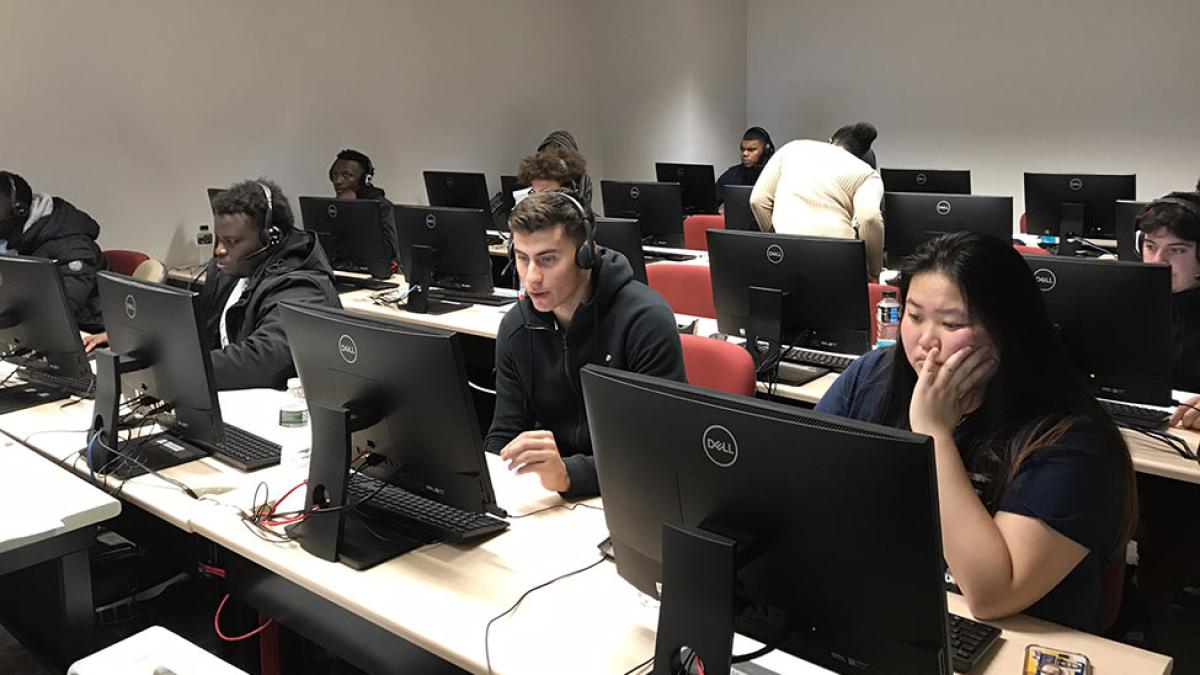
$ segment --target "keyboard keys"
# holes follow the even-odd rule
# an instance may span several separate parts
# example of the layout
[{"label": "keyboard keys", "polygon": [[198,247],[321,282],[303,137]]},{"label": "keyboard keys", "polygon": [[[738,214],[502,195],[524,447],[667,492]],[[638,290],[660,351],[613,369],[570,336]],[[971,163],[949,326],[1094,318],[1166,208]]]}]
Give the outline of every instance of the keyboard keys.
[{"label": "keyboard keys", "polygon": [[441,540],[456,543],[494,534],[507,529],[508,523],[485,514],[466,511],[429,499],[403,489],[360,474],[353,477],[348,487],[347,504],[361,503],[360,509],[419,523],[436,532]]},{"label": "keyboard keys", "polygon": [[227,423],[224,427],[224,443],[212,446],[214,457],[246,472],[280,464],[281,446],[268,440]]}]

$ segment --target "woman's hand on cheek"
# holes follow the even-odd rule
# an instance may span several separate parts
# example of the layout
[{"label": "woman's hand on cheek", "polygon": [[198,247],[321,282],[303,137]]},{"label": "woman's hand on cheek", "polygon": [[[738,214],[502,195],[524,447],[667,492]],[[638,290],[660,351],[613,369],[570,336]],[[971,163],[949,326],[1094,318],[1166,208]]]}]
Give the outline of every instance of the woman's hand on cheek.
[{"label": "woman's hand on cheek", "polygon": [[914,390],[910,407],[910,423],[913,431],[933,436],[950,435],[964,414],[980,406],[987,383],[995,373],[997,362],[989,346],[978,347],[967,345],[952,353],[940,367],[936,362],[941,359],[940,349],[935,347],[927,355]]}]

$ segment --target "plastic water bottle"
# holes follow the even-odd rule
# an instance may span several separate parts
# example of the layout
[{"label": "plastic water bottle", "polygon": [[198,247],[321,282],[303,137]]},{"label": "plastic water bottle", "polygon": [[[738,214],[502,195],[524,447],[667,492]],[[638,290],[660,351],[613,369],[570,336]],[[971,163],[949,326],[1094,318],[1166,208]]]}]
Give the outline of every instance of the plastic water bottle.
[{"label": "plastic water bottle", "polygon": [[299,378],[290,378],[287,382],[286,398],[279,408],[279,418],[281,445],[281,464],[288,467],[299,468],[307,466],[311,448],[311,436],[309,428],[309,417],[306,399]]},{"label": "plastic water bottle", "polygon": [[895,345],[897,339],[900,320],[900,305],[897,299],[897,291],[884,291],[883,296],[876,306],[876,341],[875,348],[883,348]]}]

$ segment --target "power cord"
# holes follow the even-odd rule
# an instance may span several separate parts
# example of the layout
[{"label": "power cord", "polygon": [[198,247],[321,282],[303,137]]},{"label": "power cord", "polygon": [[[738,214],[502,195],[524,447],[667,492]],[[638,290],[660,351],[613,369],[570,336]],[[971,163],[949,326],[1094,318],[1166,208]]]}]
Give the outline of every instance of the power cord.
[{"label": "power cord", "polygon": [[561,504],[557,504],[537,509],[523,514],[509,515],[508,519],[519,519],[528,517],[552,510],[557,509],[561,509],[573,511],[579,508],[585,508],[603,512],[604,508],[580,502],[579,503]]}]

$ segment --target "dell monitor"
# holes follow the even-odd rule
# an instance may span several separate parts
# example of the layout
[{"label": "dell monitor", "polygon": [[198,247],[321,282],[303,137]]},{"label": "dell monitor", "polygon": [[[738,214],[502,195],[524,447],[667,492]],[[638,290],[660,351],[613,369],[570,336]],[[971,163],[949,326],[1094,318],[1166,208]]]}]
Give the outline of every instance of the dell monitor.
[{"label": "dell monitor", "polygon": [[1027,255],[1026,260],[1033,273],[1050,316],[1075,364],[1096,397],[1159,406],[1172,406],[1170,360],[1171,273],[1169,266],[1126,262]]},{"label": "dell monitor", "polygon": [[966,170],[902,169],[882,168],[880,172],[885,191],[890,192],[907,192],[952,194],[971,195],[971,172]]},{"label": "dell monitor", "polygon": [[462,302],[486,301],[493,291],[492,268],[486,235],[491,223],[490,213],[477,209],[407,205],[395,205],[395,218],[402,265],[411,288],[417,289],[409,294],[406,309],[419,313],[442,313],[467,307]]},{"label": "dell monitor", "polygon": [[18,367],[16,375],[22,383],[6,383],[0,390],[0,414],[63,398],[72,394],[86,397],[92,394],[95,382],[74,316],[68,302],[56,264],[46,259],[9,255],[0,258],[0,359]]},{"label": "dell monitor", "polygon": [[684,213],[689,214],[717,214],[716,189],[713,166],[705,164],[663,163],[656,163],[656,180],[661,183],[679,183]]},{"label": "dell monitor", "polygon": [[376,279],[385,279],[391,276],[391,252],[384,236],[379,202],[375,200],[341,200],[330,198],[303,196],[299,198],[304,228],[316,234],[332,265],[338,270],[366,272]]},{"label": "dell monitor", "polygon": [[507,219],[516,205],[514,193],[528,188],[531,186],[519,182],[518,177],[513,175],[501,175],[500,179],[501,185],[501,211],[502,217],[497,223],[499,231],[508,232]]},{"label": "dell monitor", "polygon": [[968,230],[989,235],[1006,242],[1012,241],[1013,210],[1011,197],[924,193],[886,192],[884,197],[885,231],[885,249],[889,266],[895,268],[901,260],[910,255],[923,243],[940,235],[961,230]]},{"label": "dell monitor", "polygon": [[490,213],[490,199],[485,175],[481,173],[435,171],[423,171],[428,200],[432,206],[477,209]]},{"label": "dell monitor", "polygon": [[210,206],[216,198],[225,191],[225,188],[211,188],[207,188],[208,201],[209,200]]},{"label": "dell monitor", "polygon": [[709,229],[707,236],[714,304],[720,333],[745,336],[749,347],[760,341],[777,346],[795,346],[848,354],[862,354],[870,348],[871,341],[865,249],[862,240],[841,239]]},{"label": "dell monitor", "polygon": [[636,182],[622,182],[605,180],[601,182],[604,213],[606,217],[631,218],[639,220],[644,243],[672,247],[683,247],[683,221],[684,215],[680,185],[676,183]]},{"label": "dell monitor", "polygon": [[[364,527],[360,518],[346,518],[352,456],[363,458],[363,473],[433,502],[476,514],[499,513],[465,371],[462,349],[455,333],[311,305],[284,303],[279,310],[309,407],[313,439],[306,505],[309,514],[299,536],[303,547],[323,559],[340,561],[360,570],[428,542],[417,529],[396,532],[397,523],[375,523]],[[335,506],[329,514],[320,511]]]},{"label": "dell monitor", "polygon": [[756,232],[761,231],[751,208],[750,199],[754,186],[727,185],[722,188],[723,192],[725,224],[725,229]]},{"label": "dell monitor", "polygon": [[1140,262],[1142,258],[1142,253],[1137,244],[1136,227],[1137,216],[1149,202],[1126,200],[1118,200],[1115,204],[1115,211],[1114,216],[1118,258],[1124,261]]},{"label": "dell monitor", "polygon": [[647,283],[646,263],[641,241],[640,229],[636,220],[615,218],[597,217],[595,221],[595,241],[597,245],[619,252],[627,259],[633,271],[634,278],[643,283]]},{"label": "dell monitor", "polygon": [[678,672],[679,648],[686,644],[697,653],[706,674],[729,674],[734,631],[837,673],[930,674],[951,672],[947,607],[933,447],[930,437],[588,364],[582,372],[582,388],[617,573],[644,594],[661,599],[655,653],[655,673]]},{"label": "dell monitor", "polygon": [[1132,200],[1136,198],[1136,175],[1105,175],[1024,173],[1024,191],[1027,233],[1036,235],[1053,236],[1065,239],[1077,237],[1115,239],[1115,201],[1120,200]]}]

